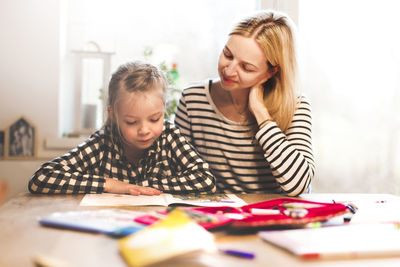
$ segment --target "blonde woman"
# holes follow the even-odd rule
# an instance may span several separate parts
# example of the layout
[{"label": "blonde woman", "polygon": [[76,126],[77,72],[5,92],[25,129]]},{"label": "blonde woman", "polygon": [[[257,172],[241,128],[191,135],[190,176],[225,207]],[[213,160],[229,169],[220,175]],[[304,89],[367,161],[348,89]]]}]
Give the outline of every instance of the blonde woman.
[{"label": "blonde woman", "polygon": [[222,192],[249,193],[276,193],[294,196],[309,191],[315,170],[311,138],[311,111],[310,104],[304,96],[296,93],[296,55],[293,23],[287,15],[269,10],[260,12],[239,22],[230,34],[227,42],[221,53],[218,64],[219,79],[211,80],[186,88],[182,94],[175,118],[175,123],[184,135],[196,148],[200,154],[209,164],[217,180],[217,189]]}]

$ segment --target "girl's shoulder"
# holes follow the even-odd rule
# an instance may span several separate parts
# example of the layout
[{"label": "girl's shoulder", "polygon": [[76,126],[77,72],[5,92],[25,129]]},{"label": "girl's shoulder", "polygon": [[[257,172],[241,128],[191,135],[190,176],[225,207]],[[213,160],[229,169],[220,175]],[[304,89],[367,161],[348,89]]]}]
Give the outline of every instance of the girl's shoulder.
[{"label": "girl's shoulder", "polygon": [[164,120],[163,133],[169,133],[176,132],[178,131],[179,133],[179,130],[175,125],[174,123],[166,119]]},{"label": "girl's shoulder", "polygon": [[99,148],[103,148],[104,146],[105,145],[111,147],[112,147],[112,142],[110,134],[104,129],[100,129],[91,134],[79,147],[83,148],[84,147]]},{"label": "girl's shoulder", "polygon": [[180,139],[182,135],[179,128],[172,122],[168,120],[164,120],[163,133],[162,131],[161,138],[164,139],[169,140],[169,141],[173,140]]},{"label": "girl's shoulder", "polygon": [[90,142],[91,141],[98,141],[107,139],[107,135],[108,135],[106,130],[105,129],[102,129],[98,130],[91,134],[89,138],[86,140]]}]

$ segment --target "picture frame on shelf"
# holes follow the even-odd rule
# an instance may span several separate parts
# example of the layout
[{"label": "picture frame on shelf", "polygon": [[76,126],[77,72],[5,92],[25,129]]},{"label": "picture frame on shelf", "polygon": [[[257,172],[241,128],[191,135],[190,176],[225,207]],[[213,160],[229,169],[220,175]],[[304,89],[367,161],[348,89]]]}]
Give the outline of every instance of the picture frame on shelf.
[{"label": "picture frame on shelf", "polygon": [[36,134],[37,136],[36,130],[33,124],[23,117],[21,117],[8,128],[7,154],[7,158],[14,159],[24,159],[35,158],[37,155],[37,144],[36,139],[37,141]]}]

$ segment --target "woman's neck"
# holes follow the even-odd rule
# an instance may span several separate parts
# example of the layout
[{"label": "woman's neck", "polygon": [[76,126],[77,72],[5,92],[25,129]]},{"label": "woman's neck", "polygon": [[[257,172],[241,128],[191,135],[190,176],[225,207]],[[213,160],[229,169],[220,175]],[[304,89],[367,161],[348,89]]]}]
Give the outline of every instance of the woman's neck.
[{"label": "woman's neck", "polygon": [[248,100],[249,94],[247,90],[242,90],[240,91],[225,91],[228,99],[229,99],[234,108],[237,112],[237,113],[242,115],[249,111],[248,104]]},{"label": "woman's neck", "polygon": [[220,112],[227,118],[234,121],[239,122],[243,122],[252,120],[252,116],[249,110],[248,104],[249,90],[247,89],[232,91],[225,90],[221,85],[219,81],[213,84],[211,92],[211,96],[215,104]]}]

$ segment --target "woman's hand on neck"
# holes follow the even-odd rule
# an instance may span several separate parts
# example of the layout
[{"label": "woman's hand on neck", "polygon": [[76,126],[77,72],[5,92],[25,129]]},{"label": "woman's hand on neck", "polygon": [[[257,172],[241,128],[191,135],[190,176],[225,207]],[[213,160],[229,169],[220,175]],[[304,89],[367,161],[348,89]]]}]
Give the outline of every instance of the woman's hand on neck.
[{"label": "woman's hand on neck", "polygon": [[262,85],[263,84],[258,84],[250,89],[248,102],[249,100],[249,109],[250,111],[256,119],[258,123],[262,123],[261,122],[271,118],[267,108],[264,103],[264,89]]}]

